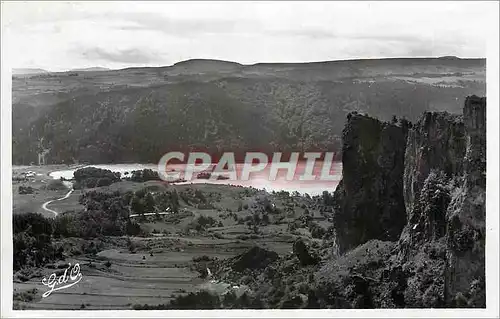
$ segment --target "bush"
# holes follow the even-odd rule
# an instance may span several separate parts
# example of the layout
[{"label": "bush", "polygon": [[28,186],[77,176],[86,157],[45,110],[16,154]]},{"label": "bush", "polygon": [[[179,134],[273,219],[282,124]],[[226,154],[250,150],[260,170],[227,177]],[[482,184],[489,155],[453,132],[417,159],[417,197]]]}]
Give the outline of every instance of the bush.
[{"label": "bush", "polygon": [[211,261],[214,259],[206,255],[201,255],[203,256],[194,257],[192,258],[193,262],[206,262]]},{"label": "bush", "polygon": [[326,229],[325,229],[317,224],[312,222],[309,225],[309,230],[310,232],[312,237],[315,238],[321,239],[326,233]]},{"label": "bush", "polygon": [[127,238],[127,245],[130,253],[134,254],[135,252],[136,254],[136,246],[133,241],[129,238]]},{"label": "bush", "polygon": [[187,226],[187,230],[194,229],[199,232],[205,231],[207,228],[211,227],[215,227],[218,225],[217,221],[213,218],[209,216],[207,216],[201,215]]},{"label": "bush", "polygon": [[205,196],[201,190],[197,189],[195,191],[195,197],[201,201],[202,203],[206,203],[207,201],[206,197]]},{"label": "bush", "polygon": [[36,295],[38,291],[36,288],[34,288],[29,290],[15,293],[13,295],[13,300],[15,301],[28,302],[32,302],[35,298]]},{"label": "bush", "polygon": [[280,308],[283,309],[294,309],[301,308],[303,304],[303,302],[302,298],[299,297],[301,296],[293,296],[295,297],[290,297],[285,299]]},{"label": "bush", "polygon": [[33,194],[35,189],[30,186],[19,186],[18,191],[19,194]]},{"label": "bush", "polygon": [[51,190],[63,190],[67,189],[67,188],[61,180],[52,180],[47,184],[46,189]]},{"label": "bush", "polygon": [[268,225],[270,222],[269,215],[267,214],[263,214],[261,222],[264,226]]},{"label": "bush", "polygon": [[126,179],[136,182],[144,182],[152,180],[162,180],[159,176],[158,172],[154,171],[150,169],[145,169],[141,170],[137,170],[133,171],[132,172],[131,176]]}]

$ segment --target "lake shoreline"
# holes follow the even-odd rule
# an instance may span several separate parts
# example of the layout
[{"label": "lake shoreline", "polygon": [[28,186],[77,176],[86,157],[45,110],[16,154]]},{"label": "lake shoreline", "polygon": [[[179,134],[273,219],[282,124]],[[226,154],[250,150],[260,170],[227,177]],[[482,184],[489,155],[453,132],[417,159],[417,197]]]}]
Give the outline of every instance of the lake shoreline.
[{"label": "lake shoreline", "polygon": [[[227,185],[235,187],[252,187],[270,192],[275,191],[281,191],[298,192],[302,194],[308,194],[312,196],[321,194],[325,191],[333,192],[340,181],[342,177],[342,162],[333,162],[332,165],[334,174],[332,180],[325,181],[319,180],[300,180],[300,176],[296,173],[293,180],[288,180],[283,170],[279,170],[275,180],[269,178],[270,169],[268,167],[261,171],[251,173],[249,180],[235,180],[227,179],[213,180],[200,178],[196,178],[186,181],[169,184],[176,185],[205,184]],[[66,180],[73,180],[73,172],[79,168],[92,167],[110,170],[114,172],[119,172],[122,176],[127,175],[135,170],[150,169],[154,171],[158,170],[156,164],[128,164],[123,163],[117,164],[80,165],[71,167],[63,167],[59,166],[50,169],[48,175],[54,179],[58,179],[62,178]],[[319,170],[322,166],[322,162],[318,161],[315,167],[317,179],[319,176]],[[241,164],[236,166],[237,175],[241,177]],[[298,163],[298,170],[305,169],[305,162]],[[172,165],[175,169],[180,167]],[[64,168],[58,170],[57,168]]]}]

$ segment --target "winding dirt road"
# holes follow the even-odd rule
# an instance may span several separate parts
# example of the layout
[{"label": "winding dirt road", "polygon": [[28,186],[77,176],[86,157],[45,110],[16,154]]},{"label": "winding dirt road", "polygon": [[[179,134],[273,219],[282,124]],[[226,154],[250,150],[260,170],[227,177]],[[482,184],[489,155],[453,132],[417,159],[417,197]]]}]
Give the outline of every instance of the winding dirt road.
[{"label": "winding dirt road", "polygon": [[55,201],[60,201],[66,199],[71,195],[74,190],[75,189],[71,188],[66,195],[60,198],[52,200],[50,200],[46,202],[42,205],[42,209],[55,215],[54,216],[54,217],[58,215],[59,213],[56,211],[46,207],[46,206]]}]

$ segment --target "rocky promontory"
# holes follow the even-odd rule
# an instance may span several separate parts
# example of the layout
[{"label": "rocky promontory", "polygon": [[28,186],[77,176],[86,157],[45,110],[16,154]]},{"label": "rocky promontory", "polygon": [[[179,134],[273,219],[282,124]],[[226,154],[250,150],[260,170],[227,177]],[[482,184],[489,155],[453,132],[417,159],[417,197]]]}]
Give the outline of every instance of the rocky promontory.
[{"label": "rocky promontory", "polygon": [[[344,154],[343,181],[336,190],[334,244],[340,256],[331,258],[318,273],[318,288],[325,304],[340,304],[350,307],[485,307],[485,249],[486,115],[486,99],[473,96],[466,99],[462,115],[454,115],[444,112],[426,112],[406,133],[403,127],[392,129],[392,134],[386,138],[390,155],[380,154],[380,137],[390,124],[357,115],[350,117],[344,131]],[[404,157],[392,167],[380,165],[380,159],[389,156],[399,159],[400,152],[404,152]],[[400,235],[383,237],[381,229],[396,231],[399,227]],[[405,147],[398,143],[403,136],[407,136]],[[390,196],[383,196],[386,188],[391,188]],[[385,216],[382,211],[391,211]],[[388,221],[384,216],[393,217]]]},{"label": "rocky promontory", "polygon": [[402,176],[404,171],[404,162],[408,122],[402,121],[397,124],[385,123],[371,117],[355,113],[349,115],[343,133],[343,177],[334,194],[334,220],[338,253],[342,253],[372,239],[388,240],[392,241],[398,238],[406,222],[406,214],[404,213],[403,184]]}]

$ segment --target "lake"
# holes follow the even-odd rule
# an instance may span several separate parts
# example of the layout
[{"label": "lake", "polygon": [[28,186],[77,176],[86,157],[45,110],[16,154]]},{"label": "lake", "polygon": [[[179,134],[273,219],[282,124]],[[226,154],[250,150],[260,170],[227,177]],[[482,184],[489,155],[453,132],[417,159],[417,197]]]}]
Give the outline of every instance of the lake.
[{"label": "lake", "polygon": [[[264,170],[257,172],[251,172],[249,180],[218,180],[196,179],[174,184],[195,184],[204,183],[252,187],[269,191],[286,191],[291,192],[296,191],[302,194],[318,195],[325,191],[333,192],[340,181],[342,177],[342,162],[333,162],[328,173],[333,179],[325,181],[319,179],[323,165],[323,161],[317,161],[314,166],[312,175],[316,177],[316,180],[306,181],[300,180],[300,176],[302,176],[306,166],[306,162],[299,162],[293,180],[286,180],[287,170],[279,170],[275,180],[270,180],[269,176],[270,170],[269,164]],[[157,164],[100,164],[98,165],[88,165],[82,167],[93,167],[110,170],[114,172],[119,172],[123,177],[135,170],[150,169],[157,171],[158,169]],[[54,171],[50,173],[50,176],[55,179],[63,178],[72,180],[74,171],[81,167],[76,168]],[[182,164],[167,165],[168,170],[182,171],[186,166]],[[236,170],[238,178],[240,177],[243,164],[236,164]]]}]

